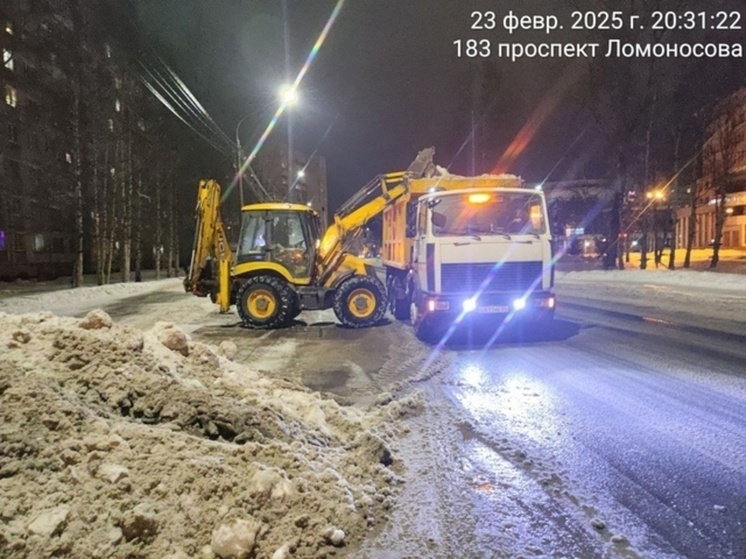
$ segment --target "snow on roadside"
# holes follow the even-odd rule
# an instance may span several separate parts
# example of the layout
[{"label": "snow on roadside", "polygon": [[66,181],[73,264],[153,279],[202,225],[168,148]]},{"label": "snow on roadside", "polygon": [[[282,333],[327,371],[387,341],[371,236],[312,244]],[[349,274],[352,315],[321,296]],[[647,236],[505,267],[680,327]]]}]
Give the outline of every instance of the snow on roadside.
[{"label": "snow on roadside", "polygon": [[698,271],[674,270],[630,270],[591,271],[575,271],[557,274],[555,288],[559,298],[559,306],[570,297],[595,302],[601,301],[609,303],[653,309],[664,319],[692,321],[698,325],[707,326],[702,320],[746,322],[746,275]]},{"label": "snow on roadside", "polygon": [[557,283],[562,285],[582,283],[586,285],[598,282],[610,282],[661,285],[726,290],[743,290],[746,295],[746,275],[738,274],[728,274],[705,271],[679,270],[648,270],[631,269],[627,270],[612,270],[574,271],[557,274]]},{"label": "snow on roadside", "polygon": [[38,293],[19,295],[0,299],[0,312],[14,314],[44,311],[53,308],[58,309],[71,307],[82,308],[90,308],[113,300],[150,293],[168,287],[172,287],[183,280],[177,278],[165,279],[142,282],[116,283],[98,286],[89,286],[72,289],[64,289]]},{"label": "snow on roadside", "polygon": [[162,557],[172,559],[194,557],[320,557],[360,541],[391,507],[399,479],[388,442],[404,428],[398,419],[420,410],[418,395],[383,404],[366,411],[342,406],[299,385],[262,375],[228,359],[234,348],[196,343],[174,324],[160,323],[147,332],[116,324],[100,309],[81,319],[58,317],[48,313],[0,316],[0,555],[4,557]]}]

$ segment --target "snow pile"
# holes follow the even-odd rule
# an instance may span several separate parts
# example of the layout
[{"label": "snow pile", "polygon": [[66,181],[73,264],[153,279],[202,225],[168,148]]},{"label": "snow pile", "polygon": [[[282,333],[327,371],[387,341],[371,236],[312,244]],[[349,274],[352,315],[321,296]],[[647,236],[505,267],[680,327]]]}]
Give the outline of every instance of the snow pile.
[{"label": "snow pile", "polygon": [[393,469],[397,466],[386,443],[400,432],[397,419],[419,409],[418,397],[383,403],[368,412],[345,407],[293,383],[263,376],[227,359],[235,348],[217,348],[192,341],[174,325],[161,322],[148,333],[116,324],[101,310],[80,319],[63,318],[47,313],[12,316],[0,315],[0,557],[140,557],[183,558],[244,557],[271,558],[328,556],[339,547],[354,545],[389,510],[400,479]]},{"label": "snow pile", "polygon": [[521,180],[517,175],[503,173],[501,174],[489,174],[485,173],[481,175],[468,177],[470,176],[455,175],[451,173],[444,167],[437,165],[435,167],[436,173],[435,177],[447,179],[467,179],[471,178],[486,179],[496,179],[510,181],[519,181]]}]

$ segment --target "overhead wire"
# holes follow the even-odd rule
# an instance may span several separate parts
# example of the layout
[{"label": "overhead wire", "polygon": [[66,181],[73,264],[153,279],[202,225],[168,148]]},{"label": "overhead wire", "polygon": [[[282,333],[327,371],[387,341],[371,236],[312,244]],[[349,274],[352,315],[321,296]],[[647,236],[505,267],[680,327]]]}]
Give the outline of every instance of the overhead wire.
[{"label": "overhead wire", "polygon": [[159,83],[156,77],[141,63],[144,70],[150,75],[151,81],[142,75],[140,77],[141,81],[152,94],[180,120],[201,138],[217,151],[232,158],[233,156],[232,150],[233,146],[219,143],[220,138],[212,137],[205,132],[198,130],[190,120],[188,114],[184,114],[183,109],[180,111],[173,105],[179,101],[162,86],[160,91],[153,82]]},{"label": "overhead wire", "polygon": [[150,92],[167,108],[180,120],[201,138],[205,141],[212,147],[225,155],[225,150],[211,139],[198,130],[179,113],[168,100],[164,98],[158,90],[150,83],[145,79],[141,77],[141,81]]},{"label": "overhead wire", "polygon": [[[215,128],[219,129],[212,119],[207,120],[201,115],[199,111],[189,99],[186,92],[189,90],[184,86],[174,85],[173,79],[166,76],[155,66],[148,67],[145,62],[141,58],[140,62],[141,66],[148,74],[150,78],[149,83],[155,88],[156,84],[160,88],[160,92],[172,99],[179,109],[183,111],[183,116],[189,119],[195,124],[205,129],[205,133],[213,137],[214,142],[222,145],[231,152],[236,148],[224,132],[217,133]],[[174,72],[164,63],[161,59],[161,64],[165,67],[168,72]]]},{"label": "overhead wire", "polygon": [[[214,149],[232,159],[235,157],[236,147],[229,137],[217,124],[171,67],[164,61],[152,47],[144,42],[140,42],[138,61],[145,74],[140,73],[140,80],[153,95],[174,115]],[[137,22],[130,13],[121,11],[140,37],[145,37]]]},{"label": "overhead wire", "polygon": [[214,130],[217,135],[222,137],[229,145],[233,146],[233,143],[231,139],[217,124],[214,120],[204,108],[188,87],[184,83],[168,64],[159,56],[157,57],[169,74],[189,100],[191,100],[192,106],[196,108],[198,113],[205,122]]}]

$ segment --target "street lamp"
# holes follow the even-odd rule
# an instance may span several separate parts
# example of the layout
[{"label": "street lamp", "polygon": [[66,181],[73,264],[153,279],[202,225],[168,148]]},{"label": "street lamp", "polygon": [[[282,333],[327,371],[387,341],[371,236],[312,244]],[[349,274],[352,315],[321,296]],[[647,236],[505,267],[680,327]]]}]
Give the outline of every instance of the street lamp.
[{"label": "street lamp", "polygon": [[244,204],[243,177],[242,167],[243,159],[243,154],[239,134],[240,125],[253,113],[249,113],[239,120],[236,126],[235,136],[236,146],[236,155],[237,159],[236,170],[238,174],[239,182],[240,204],[242,208]]},{"label": "street lamp", "polygon": [[[289,201],[293,202],[292,187],[296,180],[290,179],[293,175],[293,159],[292,126],[292,120],[290,112],[286,113],[287,127],[287,163],[288,191],[287,195]],[[298,101],[298,95],[296,87],[293,85],[284,84],[280,90],[280,97],[282,102],[285,107],[290,107],[296,105]]]},{"label": "street lamp", "polygon": [[661,200],[665,199],[665,192],[662,190],[655,190],[653,191],[648,191],[646,194],[646,198],[650,200]]},{"label": "street lamp", "polygon": [[291,106],[297,104],[298,98],[297,89],[293,86],[285,84],[281,87],[280,92],[280,98],[283,103],[287,106]]}]

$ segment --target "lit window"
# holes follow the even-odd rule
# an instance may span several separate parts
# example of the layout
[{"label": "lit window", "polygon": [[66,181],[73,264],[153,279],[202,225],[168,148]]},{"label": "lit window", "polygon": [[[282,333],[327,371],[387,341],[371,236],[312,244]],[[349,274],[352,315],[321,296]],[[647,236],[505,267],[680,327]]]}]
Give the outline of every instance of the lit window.
[{"label": "lit window", "polygon": [[114,124],[113,119],[108,119],[108,127],[110,131],[113,131],[114,129]]},{"label": "lit window", "polygon": [[13,56],[12,52],[6,49],[3,49],[3,59],[4,67],[12,72],[14,69],[14,63]]},{"label": "lit window", "polygon": [[45,251],[48,247],[47,237],[43,234],[35,234],[33,242],[34,246],[34,252],[40,252]]},{"label": "lit window", "polygon": [[145,123],[143,119],[139,119],[138,122],[138,127],[141,131],[145,131],[146,129]]},{"label": "lit window", "polygon": [[117,89],[121,89],[122,83],[122,82],[121,78],[115,76],[114,80],[115,88]]},{"label": "lit window", "polygon": [[108,43],[104,45],[105,53],[105,54],[107,58],[111,58],[112,53],[111,52],[111,47]]},{"label": "lit window", "polygon": [[70,153],[66,153],[65,156],[65,161],[68,163],[72,163],[72,157]]},{"label": "lit window", "polygon": [[13,35],[13,24],[10,22],[6,22],[5,28],[5,32],[10,35]]},{"label": "lit window", "polygon": [[115,110],[116,112],[120,112],[121,110],[121,104],[119,99],[116,99],[115,102]]},{"label": "lit window", "polygon": [[5,89],[5,103],[11,107],[17,107],[17,93],[16,89],[6,84]]}]

